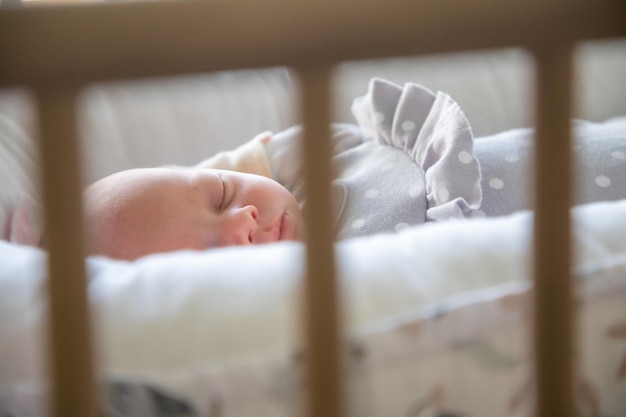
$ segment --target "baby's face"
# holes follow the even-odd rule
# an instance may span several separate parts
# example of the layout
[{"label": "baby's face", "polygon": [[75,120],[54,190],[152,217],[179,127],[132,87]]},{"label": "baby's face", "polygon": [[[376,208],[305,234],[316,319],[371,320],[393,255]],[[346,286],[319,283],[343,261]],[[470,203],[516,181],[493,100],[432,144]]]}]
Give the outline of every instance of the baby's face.
[{"label": "baby's face", "polygon": [[302,239],[304,234],[304,222],[299,207],[293,196],[276,181],[260,176],[229,171],[193,168],[186,169],[150,168],[125,171],[115,174],[92,185],[85,194],[85,210],[92,252],[120,259],[132,260],[147,254],[186,249],[201,250],[213,247],[255,244]]}]

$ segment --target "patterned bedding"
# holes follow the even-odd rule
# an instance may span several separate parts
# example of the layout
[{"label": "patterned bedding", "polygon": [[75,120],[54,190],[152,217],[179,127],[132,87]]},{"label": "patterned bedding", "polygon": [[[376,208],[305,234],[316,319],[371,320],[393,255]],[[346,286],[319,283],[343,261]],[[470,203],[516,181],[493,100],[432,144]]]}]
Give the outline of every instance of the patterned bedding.
[{"label": "patterned bedding", "polygon": [[[528,336],[530,330],[529,285],[517,282],[470,292],[446,299],[422,309],[388,318],[357,331],[345,342],[349,407],[357,416],[475,416],[498,415],[524,416],[533,414],[532,367]],[[106,409],[113,415],[143,415],[128,412],[142,403],[146,415],[163,416],[291,416],[298,410],[302,386],[302,352],[296,348],[249,356],[236,361],[208,365],[168,374],[154,374],[141,381],[121,377],[107,386]],[[581,416],[622,415],[626,407],[623,391],[626,381],[626,255],[611,260],[616,267],[609,270],[592,265],[579,268],[576,275],[581,289],[577,314],[580,345],[577,365],[579,374],[576,386],[577,408]]]}]

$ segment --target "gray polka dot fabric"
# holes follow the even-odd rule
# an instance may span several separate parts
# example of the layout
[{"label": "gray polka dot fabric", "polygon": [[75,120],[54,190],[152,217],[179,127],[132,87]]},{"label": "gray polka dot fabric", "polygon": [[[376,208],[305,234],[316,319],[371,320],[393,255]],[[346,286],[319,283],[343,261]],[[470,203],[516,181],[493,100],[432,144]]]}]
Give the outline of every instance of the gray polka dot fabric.
[{"label": "gray polka dot fabric", "polygon": [[[417,84],[407,84],[402,87],[380,79],[372,79],[368,93],[354,102],[353,109],[358,125],[336,124],[332,127],[333,162],[336,170],[336,180],[332,182],[335,222],[339,239],[384,232],[396,232],[408,227],[430,221],[470,216],[480,206],[481,196],[479,167],[472,150],[472,137],[468,122],[457,104],[448,96],[442,93],[435,94]],[[276,134],[266,147],[273,176],[296,196],[306,212],[302,168],[297,147],[301,133],[300,126]]]},{"label": "gray polka dot fabric", "polygon": [[[475,155],[480,162],[482,177],[483,200],[481,209],[474,212],[472,216],[498,216],[533,207],[534,201],[532,189],[533,185],[533,147],[534,133],[532,129],[516,129],[485,137],[475,139],[474,148]],[[626,117],[620,117],[601,123],[595,123],[577,120],[572,123],[573,140],[572,153],[574,187],[573,204],[582,204],[600,201],[613,201],[626,198]]]},{"label": "gray polka dot fabric", "polygon": [[[532,188],[532,155],[533,131],[529,129],[516,129],[485,137],[474,139],[468,122],[459,106],[445,93],[434,93],[423,87],[411,83],[400,86],[381,79],[372,79],[366,96],[355,99],[352,110],[358,125],[338,124],[332,126],[333,161],[335,165],[337,178],[332,185],[336,228],[340,239],[382,232],[394,232],[429,221],[441,221],[450,219],[505,215],[533,207]],[[626,116],[601,123],[573,121],[573,160],[576,165],[574,176],[576,183],[574,204],[626,199]],[[297,148],[301,132],[300,126],[275,134],[267,148],[271,168],[276,179],[288,188],[305,208],[302,165]]]}]

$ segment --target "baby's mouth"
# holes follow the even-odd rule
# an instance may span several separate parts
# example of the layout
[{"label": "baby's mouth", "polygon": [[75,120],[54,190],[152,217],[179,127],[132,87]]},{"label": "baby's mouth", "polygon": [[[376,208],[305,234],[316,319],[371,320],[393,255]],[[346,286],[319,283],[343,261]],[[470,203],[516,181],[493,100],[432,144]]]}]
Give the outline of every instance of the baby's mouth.
[{"label": "baby's mouth", "polygon": [[281,216],[279,223],[278,230],[278,236],[277,241],[290,240],[290,238],[288,232],[288,220],[289,218],[286,212]]}]

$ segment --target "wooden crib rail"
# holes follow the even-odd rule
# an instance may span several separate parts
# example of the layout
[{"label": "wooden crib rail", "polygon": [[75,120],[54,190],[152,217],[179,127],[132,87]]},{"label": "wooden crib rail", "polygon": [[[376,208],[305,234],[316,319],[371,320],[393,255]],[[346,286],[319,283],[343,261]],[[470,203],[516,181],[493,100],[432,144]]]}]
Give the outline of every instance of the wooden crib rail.
[{"label": "wooden crib rail", "polygon": [[307,224],[315,226],[307,228],[307,270],[303,298],[303,319],[306,364],[309,395],[305,397],[307,416],[341,417],[345,415],[343,396],[342,352],[343,348],[341,326],[341,299],[337,286],[333,245],[334,240],[330,185],[333,175],[330,161],[331,153],[330,140],[322,141],[317,139],[330,137],[330,98],[329,67],[322,65],[312,65],[298,69],[300,85],[303,124],[305,128],[305,136],[303,156],[307,181]]},{"label": "wooden crib rail", "polygon": [[67,416],[86,417],[95,416],[95,392],[90,315],[86,294],[87,284],[84,263],[81,205],[80,172],[75,104],[78,90],[70,86],[49,86],[35,90],[38,104],[43,193],[48,251],[48,290],[50,303],[48,309],[48,333],[50,360],[49,369],[52,386],[51,416]]},{"label": "wooden crib rail", "polygon": [[44,194],[49,235],[51,369],[54,385],[52,413],[55,417],[86,417],[95,416],[90,329],[81,238],[79,168],[73,105],[80,86],[91,82],[127,78],[161,76],[254,67],[292,66],[301,78],[307,184],[311,203],[310,223],[304,308],[308,390],[307,412],[310,417],[340,417],[346,415],[342,390],[340,299],[335,276],[329,188],[329,148],[320,145],[319,137],[328,137],[329,107],[329,69],[338,61],[516,46],[528,47],[537,57],[537,92],[536,205],[534,252],[535,335],[538,417],[569,417],[573,416],[573,325],[569,210],[570,202],[569,119],[571,112],[572,50],[577,41],[626,36],[626,2],[619,0],[551,0],[505,1],[499,0],[373,1],[300,2],[286,1],[192,1],[170,1],[0,9],[0,86],[23,85],[34,89],[39,102]]},{"label": "wooden crib rail", "polygon": [[1,10],[0,15],[0,85],[67,81],[71,82],[172,75],[185,73],[267,66],[299,66],[314,62],[332,63],[346,60],[515,46],[537,46],[626,35],[626,3],[622,0],[536,0],[514,1],[490,0],[466,1],[458,0],[414,1],[345,0],[332,2],[302,1],[248,1],[244,0],[212,1],[197,0],[92,4],[77,6],[38,6]]},{"label": "wooden crib rail", "polygon": [[571,247],[569,210],[571,203],[571,135],[570,122],[572,106],[572,44],[535,50],[536,66],[536,101],[535,108],[536,134],[534,143],[535,151],[535,198],[533,269],[534,343],[534,368],[536,381],[537,417],[559,416],[574,416],[574,397],[575,367],[574,363],[575,329],[573,316],[574,286],[571,276]]}]

